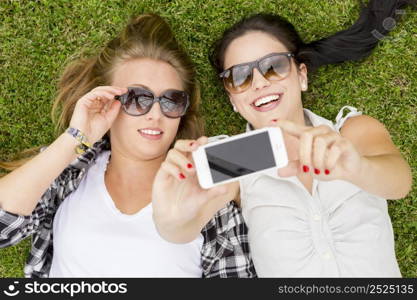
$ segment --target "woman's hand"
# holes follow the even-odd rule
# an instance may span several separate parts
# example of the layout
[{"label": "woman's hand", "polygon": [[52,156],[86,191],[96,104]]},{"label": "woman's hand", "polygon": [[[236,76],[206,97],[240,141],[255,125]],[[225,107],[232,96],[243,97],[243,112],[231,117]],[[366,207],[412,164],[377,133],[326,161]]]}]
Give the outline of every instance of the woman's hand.
[{"label": "woman's hand", "polygon": [[121,106],[120,102],[114,99],[115,95],[120,95],[127,92],[127,88],[122,88],[111,86],[100,86],[95,88],[78,100],[75,106],[73,114],[70,122],[70,126],[80,130],[85,134],[91,144],[92,144],[99,140],[109,129],[117,116]]},{"label": "woman's hand", "polygon": [[314,176],[322,180],[328,180],[341,179],[348,180],[360,172],[363,162],[362,157],[356,149],[352,142],[327,126],[323,125],[316,127],[303,126],[286,120],[279,120],[272,125],[282,128],[289,159],[289,165],[279,170],[279,175],[284,177],[297,175],[310,172]]},{"label": "woman's hand", "polygon": [[197,149],[199,146],[207,143],[207,137],[202,137],[197,140],[178,140],[173,148],[168,153],[166,159],[162,164],[155,178],[152,193],[152,199],[154,215],[154,219],[160,234],[167,240],[172,242],[183,243],[193,240],[205,225],[213,216],[218,210],[225,206],[227,202],[233,200],[234,196],[231,190],[237,185],[223,185],[208,189],[201,188],[198,181],[194,163],[192,159],[191,152]]}]

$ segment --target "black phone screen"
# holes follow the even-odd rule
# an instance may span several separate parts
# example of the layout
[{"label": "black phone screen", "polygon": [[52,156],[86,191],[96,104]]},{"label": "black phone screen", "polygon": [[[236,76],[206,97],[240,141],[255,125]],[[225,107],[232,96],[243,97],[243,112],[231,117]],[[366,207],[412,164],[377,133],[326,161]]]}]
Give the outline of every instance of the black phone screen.
[{"label": "black phone screen", "polygon": [[218,183],[222,181],[274,167],[276,166],[275,160],[273,154],[268,131],[243,138],[205,148],[207,158],[212,178],[214,183]]}]

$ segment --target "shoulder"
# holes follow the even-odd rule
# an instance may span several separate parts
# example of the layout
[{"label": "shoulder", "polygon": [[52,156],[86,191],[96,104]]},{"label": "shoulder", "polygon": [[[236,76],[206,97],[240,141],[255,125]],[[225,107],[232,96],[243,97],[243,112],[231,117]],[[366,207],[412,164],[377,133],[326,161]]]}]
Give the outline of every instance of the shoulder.
[{"label": "shoulder", "polygon": [[348,119],[346,121],[343,125],[340,130],[340,134],[345,137],[351,138],[364,137],[368,137],[371,135],[389,135],[388,131],[382,123],[376,119],[370,116],[366,115],[358,115],[360,116],[355,116]]},{"label": "shoulder", "polygon": [[242,214],[241,210],[235,201],[230,201],[224,208],[220,209],[206,225],[202,231],[207,240],[215,240],[217,236],[226,236],[230,235],[234,236],[247,233],[246,225]]},{"label": "shoulder", "polygon": [[93,147],[88,149],[85,153],[80,156],[70,164],[69,168],[77,169],[81,170],[88,169],[95,161],[99,155],[103,152],[107,150],[109,150],[109,141],[105,138],[103,138],[103,139],[95,143]]},{"label": "shoulder", "polygon": [[256,273],[250,253],[248,238],[248,230],[245,223],[240,209],[234,201],[231,201],[213,217],[202,231],[205,241],[202,251],[202,264],[204,273],[203,277],[256,277]]},{"label": "shoulder", "polygon": [[361,115],[347,119],[340,131],[341,135],[351,141],[362,155],[371,155],[377,153],[397,153],[398,151],[392,141],[390,134],[384,125],[376,119],[370,116],[365,115]]}]

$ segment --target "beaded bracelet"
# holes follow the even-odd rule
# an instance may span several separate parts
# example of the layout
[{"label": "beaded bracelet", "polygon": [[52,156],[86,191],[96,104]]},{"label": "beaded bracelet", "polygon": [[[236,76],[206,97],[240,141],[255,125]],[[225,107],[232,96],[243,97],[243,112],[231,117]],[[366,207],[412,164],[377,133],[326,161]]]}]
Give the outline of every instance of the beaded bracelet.
[{"label": "beaded bracelet", "polygon": [[91,149],[91,144],[89,143],[87,138],[84,133],[77,129],[72,127],[70,127],[65,131],[68,133],[76,139],[76,140],[81,143],[75,147],[75,153],[78,154],[82,154],[86,152],[90,147]]}]

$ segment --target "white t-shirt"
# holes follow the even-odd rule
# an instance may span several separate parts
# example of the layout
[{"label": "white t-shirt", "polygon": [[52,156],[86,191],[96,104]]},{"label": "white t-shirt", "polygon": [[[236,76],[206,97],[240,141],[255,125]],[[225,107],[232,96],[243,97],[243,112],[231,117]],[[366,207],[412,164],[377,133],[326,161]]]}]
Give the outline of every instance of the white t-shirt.
[{"label": "white t-shirt", "polygon": [[[296,177],[282,178],[274,171],[269,174],[256,175],[240,182],[241,194],[242,212],[249,229],[248,236],[255,268],[259,277],[401,277],[395,255],[393,231],[385,199],[368,193],[348,182],[339,180],[329,181],[314,180],[311,195]],[[336,124],[317,115],[308,110],[303,111],[314,127],[323,124],[338,131],[348,117],[360,114],[353,107],[343,107],[336,119]],[[342,117],[344,108],[351,110],[346,117]]]},{"label": "white t-shirt", "polygon": [[110,150],[100,154],[95,163],[88,171],[76,191],[66,198],[57,211],[53,224],[53,239],[54,253],[49,277],[202,277],[201,254],[203,239],[201,234],[192,242],[185,244],[179,244],[169,243],[160,237],[155,227],[152,217],[152,203],[145,207],[135,214],[131,215],[123,214],[117,209],[106,188],[104,180],[104,174],[109,158]]}]

